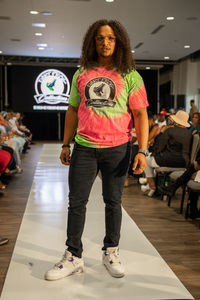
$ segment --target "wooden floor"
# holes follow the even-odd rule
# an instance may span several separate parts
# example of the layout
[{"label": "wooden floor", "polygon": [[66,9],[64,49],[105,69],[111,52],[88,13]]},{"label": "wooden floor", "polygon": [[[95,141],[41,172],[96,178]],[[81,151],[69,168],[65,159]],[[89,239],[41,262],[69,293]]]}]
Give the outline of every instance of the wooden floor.
[{"label": "wooden floor", "polygon": [[184,285],[194,297],[196,299],[200,300],[200,230],[198,226],[200,221],[185,220],[183,215],[178,214],[181,192],[180,190],[172,201],[171,207],[168,207],[166,201],[160,201],[160,198],[152,198],[142,195],[138,182],[132,179],[129,186],[124,189],[123,200],[123,205],[125,209],[141,230],[157,250]]},{"label": "wooden floor", "polygon": [[[180,195],[172,202],[172,206],[168,208],[166,203],[155,198],[149,198],[141,194],[139,187],[136,181],[131,179],[129,187],[124,189],[123,200],[123,205],[126,210],[146,236],[155,247],[195,299],[200,300],[200,231],[198,227],[198,222],[186,221],[183,216],[177,213],[177,209]],[[22,174],[14,176],[3,195],[0,198],[0,236],[8,237],[10,240],[9,244],[0,247],[0,294],[2,289],[7,270],[11,257],[17,235],[25,208],[32,182],[36,165],[39,158],[42,145],[38,143],[32,146],[30,151],[23,158],[23,167],[24,171]]]}]

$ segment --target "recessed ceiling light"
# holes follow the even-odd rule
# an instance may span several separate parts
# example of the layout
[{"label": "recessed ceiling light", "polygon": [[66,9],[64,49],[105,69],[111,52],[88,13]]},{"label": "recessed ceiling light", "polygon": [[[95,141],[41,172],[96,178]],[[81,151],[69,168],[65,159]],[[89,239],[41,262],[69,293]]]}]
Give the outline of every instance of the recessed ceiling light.
[{"label": "recessed ceiling light", "polygon": [[46,26],[46,24],[44,23],[32,23],[32,26],[35,27],[45,28]]},{"label": "recessed ceiling light", "polygon": [[184,48],[190,48],[190,45],[185,45]]},{"label": "recessed ceiling light", "polygon": [[42,36],[44,34],[40,33],[35,33],[36,36]]},{"label": "recessed ceiling light", "polygon": [[114,0],[104,0],[107,2],[114,2]]},{"label": "recessed ceiling light", "polygon": [[174,20],[176,18],[172,17],[168,17],[165,19],[170,20]]},{"label": "recessed ceiling light", "polygon": [[166,60],[170,59],[170,57],[166,56],[163,58]]},{"label": "recessed ceiling light", "polygon": [[81,65],[78,64],[77,66],[79,69]]},{"label": "recessed ceiling light", "polygon": [[38,47],[38,50],[45,50],[45,48],[43,47]]},{"label": "recessed ceiling light", "polygon": [[47,16],[51,16],[53,13],[52,12],[44,11],[45,12],[40,12],[41,15]]},{"label": "recessed ceiling light", "polygon": [[4,52],[0,50],[0,54],[2,54]]},{"label": "recessed ceiling light", "polygon": [[47,43],[38,43],[37,46],[40,47],[47,47]]},{"label": "recessed ceiling light", "polygon": [[30,14],[39,14],[39,12],[37,11],[30,11]]},{"label": "recessed ceiling light", "polygon": [[131,50],[132,53],[135,53],[135,50]]},{"label": "recessed ceiling light", "polygon": [[146,70],[152,69],[148,66],[147,65]]}]

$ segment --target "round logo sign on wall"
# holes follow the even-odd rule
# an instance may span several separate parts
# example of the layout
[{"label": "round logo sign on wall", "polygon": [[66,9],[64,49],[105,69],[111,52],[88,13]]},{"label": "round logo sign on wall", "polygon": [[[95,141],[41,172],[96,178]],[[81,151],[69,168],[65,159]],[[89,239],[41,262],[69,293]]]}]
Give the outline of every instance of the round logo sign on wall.
[{"label": "round logo sign on wall", "polygon": [[68,79],[65,74],[58,70],[54,69],[48,69],[39,74],[35,82],[35,88],[36,94],[34,97],[36,101],[38,104],[45,103],[49,104],[68,103],[70,87],[70,84]]}]

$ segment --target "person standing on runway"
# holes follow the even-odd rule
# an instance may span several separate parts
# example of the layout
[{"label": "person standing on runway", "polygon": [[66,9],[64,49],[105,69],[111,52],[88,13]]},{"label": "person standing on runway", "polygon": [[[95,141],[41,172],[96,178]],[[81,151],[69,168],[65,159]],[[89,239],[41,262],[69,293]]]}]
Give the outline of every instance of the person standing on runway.
[{"label": "person standing on runway", "polygon": [[[62,259],[50,270],[45,273],[45,280],[57,280],[83,270],[84,264],[82,256],[83,247],[81,239],[84,227],[85,220],[86,206],[92,186],[99,170],[101,170],[103,195],[105,206],[105,220],[106,232],[103,244],[103,263],[113,277],[124,277],[124,269],[119,257],[119,244],[122,214],[121,209],[121,199],[124,183],[129,165],[130,155],[130,144],[132,124],[131,111],[133,115],[139,147],[139,151],[135,158],[133,169],[136,174],[142,173],[146,166],[146,158],[148,138],[148,120],[146,108],[148,104],[145,88],[142,78],[135,69],[128,35],[122,25],[118,21],[99,20],[90,26],[84,37],[80,62],[81,66],[76,72],[73,78],[68,109],[66,113],[64,137],[60,158],[63,165],[70,165],[69,172],[69,200],[66,248]],[[76,130],[75,143],[72,156],[70,154],[70,144]]]}]

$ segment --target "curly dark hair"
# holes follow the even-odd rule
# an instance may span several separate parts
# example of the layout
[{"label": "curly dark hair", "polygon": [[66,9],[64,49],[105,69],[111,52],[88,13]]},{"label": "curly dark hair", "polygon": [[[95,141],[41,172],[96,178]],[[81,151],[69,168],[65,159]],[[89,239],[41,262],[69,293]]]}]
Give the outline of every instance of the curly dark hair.
[{"label": "curly dark hair", "polygon": [[116,37],[116,41],[115,50],[113,56],[113,63],[119,73],[126,74],[130,72],[135,69],[135,65],[131,50],[130,42],[129,37],[125,29],[119,22],[115,20],[111,20],[101,19],[92,24],[88,29],[84,37],[83,41],[82,50],[82,54],[80,60],[80,65],[86,69],[89,69],[94,63],[98,61],[98,56],[96,50],[96,45],[95,38],[100,27],[102,26],[109,25],[113,30]]}]

